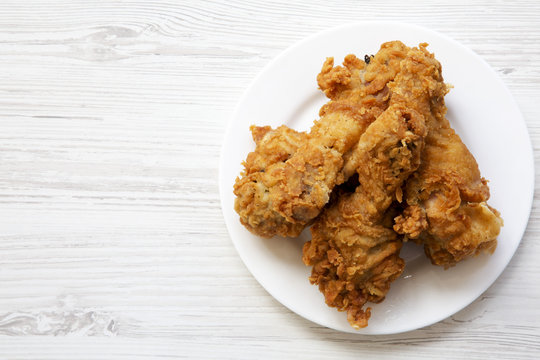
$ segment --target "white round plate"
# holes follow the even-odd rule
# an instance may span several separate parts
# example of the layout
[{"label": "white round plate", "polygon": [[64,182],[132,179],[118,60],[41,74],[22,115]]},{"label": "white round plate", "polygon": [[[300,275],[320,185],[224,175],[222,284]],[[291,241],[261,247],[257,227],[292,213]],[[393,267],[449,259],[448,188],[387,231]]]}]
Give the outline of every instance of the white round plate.
[{"label": "white round plate", "polygon": [[[271,62],[257,77],[242,98],[230,122],[223,145],[220,167],[220,189],[222,208],[229,233],[240,256],[251,273],[268,292],[289,309],[318,324],[341,331],[362,334],[390,334],[412,330],[435,323],[459,311],[477,298],[497,279],[509,262],[520,242],[527,224],[533,198],[534,176],[532,148],[526,126],[518,107],[506,87],[489,65],[469,49],[441,34],[413,25],[382,22],[370,22],[342,26],[319,33],[300,42],[285,51]],[[490,180],[491,198],[489,203],[501,212],[504,222],[497,249],[492,256],[484,255],[464,261],[448,270],[431,265],[424,255],[421,247],[406,243],[401,255],[406,261],[406,267],[401,277],[393,283],[385,301],[380,304],[372,304],[372,316],[366,329],[354,330],[346,320],[346,314],[326,306],[322,293],[307,280],[311,269],[303,265],[301,258],[302,245],[309,237],[309,231],[305,231],[299,239],[272,238],[264,239],[253,235],[242,226],[234,209],[233,183],[242,170],[241,162],[254,147],[249,128],[251,124],[277,126],[284,124],[297,130],[308,130],[318,115],[318,110],[327,100],[317,87],[316,77],[326,57],[333,56],[337,65],[349,52],[361,57],[365,54],[375,54],[382,43],[391,40],[400,40],[409,46],[416,46],[423,41],[431,44],[428,48],[442,64],[445,81],[455,86],[446,97],[449,121],[476,158],[483,176]]]}]

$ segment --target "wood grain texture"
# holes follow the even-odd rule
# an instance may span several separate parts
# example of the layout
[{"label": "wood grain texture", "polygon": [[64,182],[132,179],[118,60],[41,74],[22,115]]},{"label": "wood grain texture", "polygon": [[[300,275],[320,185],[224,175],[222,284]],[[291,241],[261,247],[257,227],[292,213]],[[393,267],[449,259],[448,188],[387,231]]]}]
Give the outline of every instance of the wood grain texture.
[{"label": "wood grain texture", "polygon": [[498,72],[517,100],[530,130],[537,167],[540,148],[540,1],[418,1],[411,3],[396,0],[375,2],[281,1],[112,1],[4,1],[0,3],[0,319],[0,359],[83,359],[212,358],[235,359],[272,358],[408,358],[530,359],[540,357],[540,242],[539,182],[526,235],[509,266],[493,286],[468,308],[435,325],[408,333],[389,336],[362,336],[339,333],[316,325],[287,310],[262,289],[245,268],[230,242],[221,213],[217,181],[220,149],[227,122],[244,89],[268,61],[295,42],[315,32],[347,22],[366,20],[391,20],[415,23],[444,33],[476,51]]}]

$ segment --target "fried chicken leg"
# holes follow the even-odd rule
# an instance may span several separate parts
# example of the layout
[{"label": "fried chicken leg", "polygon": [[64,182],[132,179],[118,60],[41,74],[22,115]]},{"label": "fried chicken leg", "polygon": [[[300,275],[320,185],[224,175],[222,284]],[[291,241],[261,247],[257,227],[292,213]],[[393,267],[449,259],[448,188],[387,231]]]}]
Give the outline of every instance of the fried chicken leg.
[{"label": "fried chicken leg", "polygon": [[[270,145],[261,141],[244,163],[244,171],[234,184],[235,209],[240,216],[241,223],[254,234],[266,237],[277,235],[293,237],[299,235],[303,228],[312,222],[330,198],[330,194],[335,185],[344,182],[349,174],[343,173],[344,155],[351,150],[365,130],[388,106],[388,90],[386,86],[399,70],[399,64],[405,55],[407,48],[400,42],[385,43],[368,64],[352,55],[345,57],[344,66],[333,67],[333,59],[327,59],[318,78],[319,86],[331,100],[320,109],[320,121],[315,122],[309,133],[298,142],[294,141],[296,149],[294,153],[286,152],[286,156],[272,157],[271,161],[264,161],[264,166],[249,159],[264,158],[268,148],[281,145]],[[281,141],[281,136],[276,136],[273,141]]]},{"label": "fried chicken leg", "polygon": [[353,193],[340,194],[336,202],[327,207],[311,227],[312,240],[305,244],[303,250],[303,260],[306,265],[313,266],[310,282],[318,285],[328,305],[347,312],[348,321],[355,328],[366,327],[370,316],[370,308],[362,309],[367,301],[376,302],[382,301],[390,288],[390,283],[400,276],[404,267],[404,261],[398,256],[402,245],[401,239],[392,229],[392,223],[385,215],[392,202],[400,197],[402,184],[411,173],[419,166],[425,128],[423,116],[415,111],[398,104],[389,107],[363,134],[355,150],[359,185]]},{"label": "fried chicken leg", "polygon": [[[427,52],[425,43],[418,49],[413,49],[401,64],[402,71],[396,77],[394,85],[390,85],[393,101],[411,104],[425,116],[428,130],[421,164],[417,172],[406,182],[405,197],[408,206],[396,220],[394,228],[397,232],[424,244],[425,252],[434,264],[446,267],[452,266],[466,257],[476,255],[482,251],[493,252],[502,222],[498,212],[486,203],[489,197],[489,190],[486,180],[481,177],[477,162],[445,118],[446,108],[443,98],[447,91],[442,85],[441,66],[431,53]],[[404,78],[409,74],[423,74],[422,80],[431,82],[429,97],[415,91],[416,87],[413,82],[408,86],[396,86],[413,77]]]}]

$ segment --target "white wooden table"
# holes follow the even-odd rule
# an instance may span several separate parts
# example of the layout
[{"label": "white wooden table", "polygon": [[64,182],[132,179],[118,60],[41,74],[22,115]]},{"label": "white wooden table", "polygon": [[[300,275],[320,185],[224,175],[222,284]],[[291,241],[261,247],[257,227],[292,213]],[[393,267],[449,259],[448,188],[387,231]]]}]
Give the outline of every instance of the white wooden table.
[{"label": "white wooden table", "polygon": [[388,336],[362,336],[341,333],[318,326],[285,309],[260,286],[241,262],[228,236],[221,213],[217,181],[220,149],[227,122],[244,89],[269,60],[297,41],[313,33],[345,22],[382,19],[415,23],[444,33],[476,51],[498,72],[515,97],[523,113],[537,154],[540,148],[540,1],[459,1],[298,2],[236,1],[144,1],[111,2],[95,1],[4,1],[0,3],[0,292],[0,359],[285,358],[410,358],[531,359],[540,357],[540,213],[536,199],[524,239],[506,271],[486,293],[464,310],[433,326],[403,334]]}]

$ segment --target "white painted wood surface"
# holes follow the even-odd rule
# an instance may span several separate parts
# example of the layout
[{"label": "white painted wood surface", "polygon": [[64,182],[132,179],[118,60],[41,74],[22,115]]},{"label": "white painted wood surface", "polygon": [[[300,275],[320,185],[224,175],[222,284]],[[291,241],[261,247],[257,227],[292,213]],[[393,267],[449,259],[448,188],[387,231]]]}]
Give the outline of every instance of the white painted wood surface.
[{"label": "white painted wood surface", "polygon": [[263,290],[243,265],[229,239],[221,213],[217,183],[220,148],[227,121],[244,89],[268,61],[295,42],[315,32],[347,22],[380,19],[416,23],[444,33],[473,49],[495,68],[516,98],[528,124],[536,156],[540,149],[540,1],[417,1],[339,2],[317,1],[244,1],[151,1],[2,1],[0,5],[0,356],[4,359],[293,358],[409,358],[531,359],[540,357],[540,212],[536,198],[525,238],[508,268],[485,294],[466,309],[433,326],[403,334],[388,336],[356,336],[322,328],[288,311]]}]

